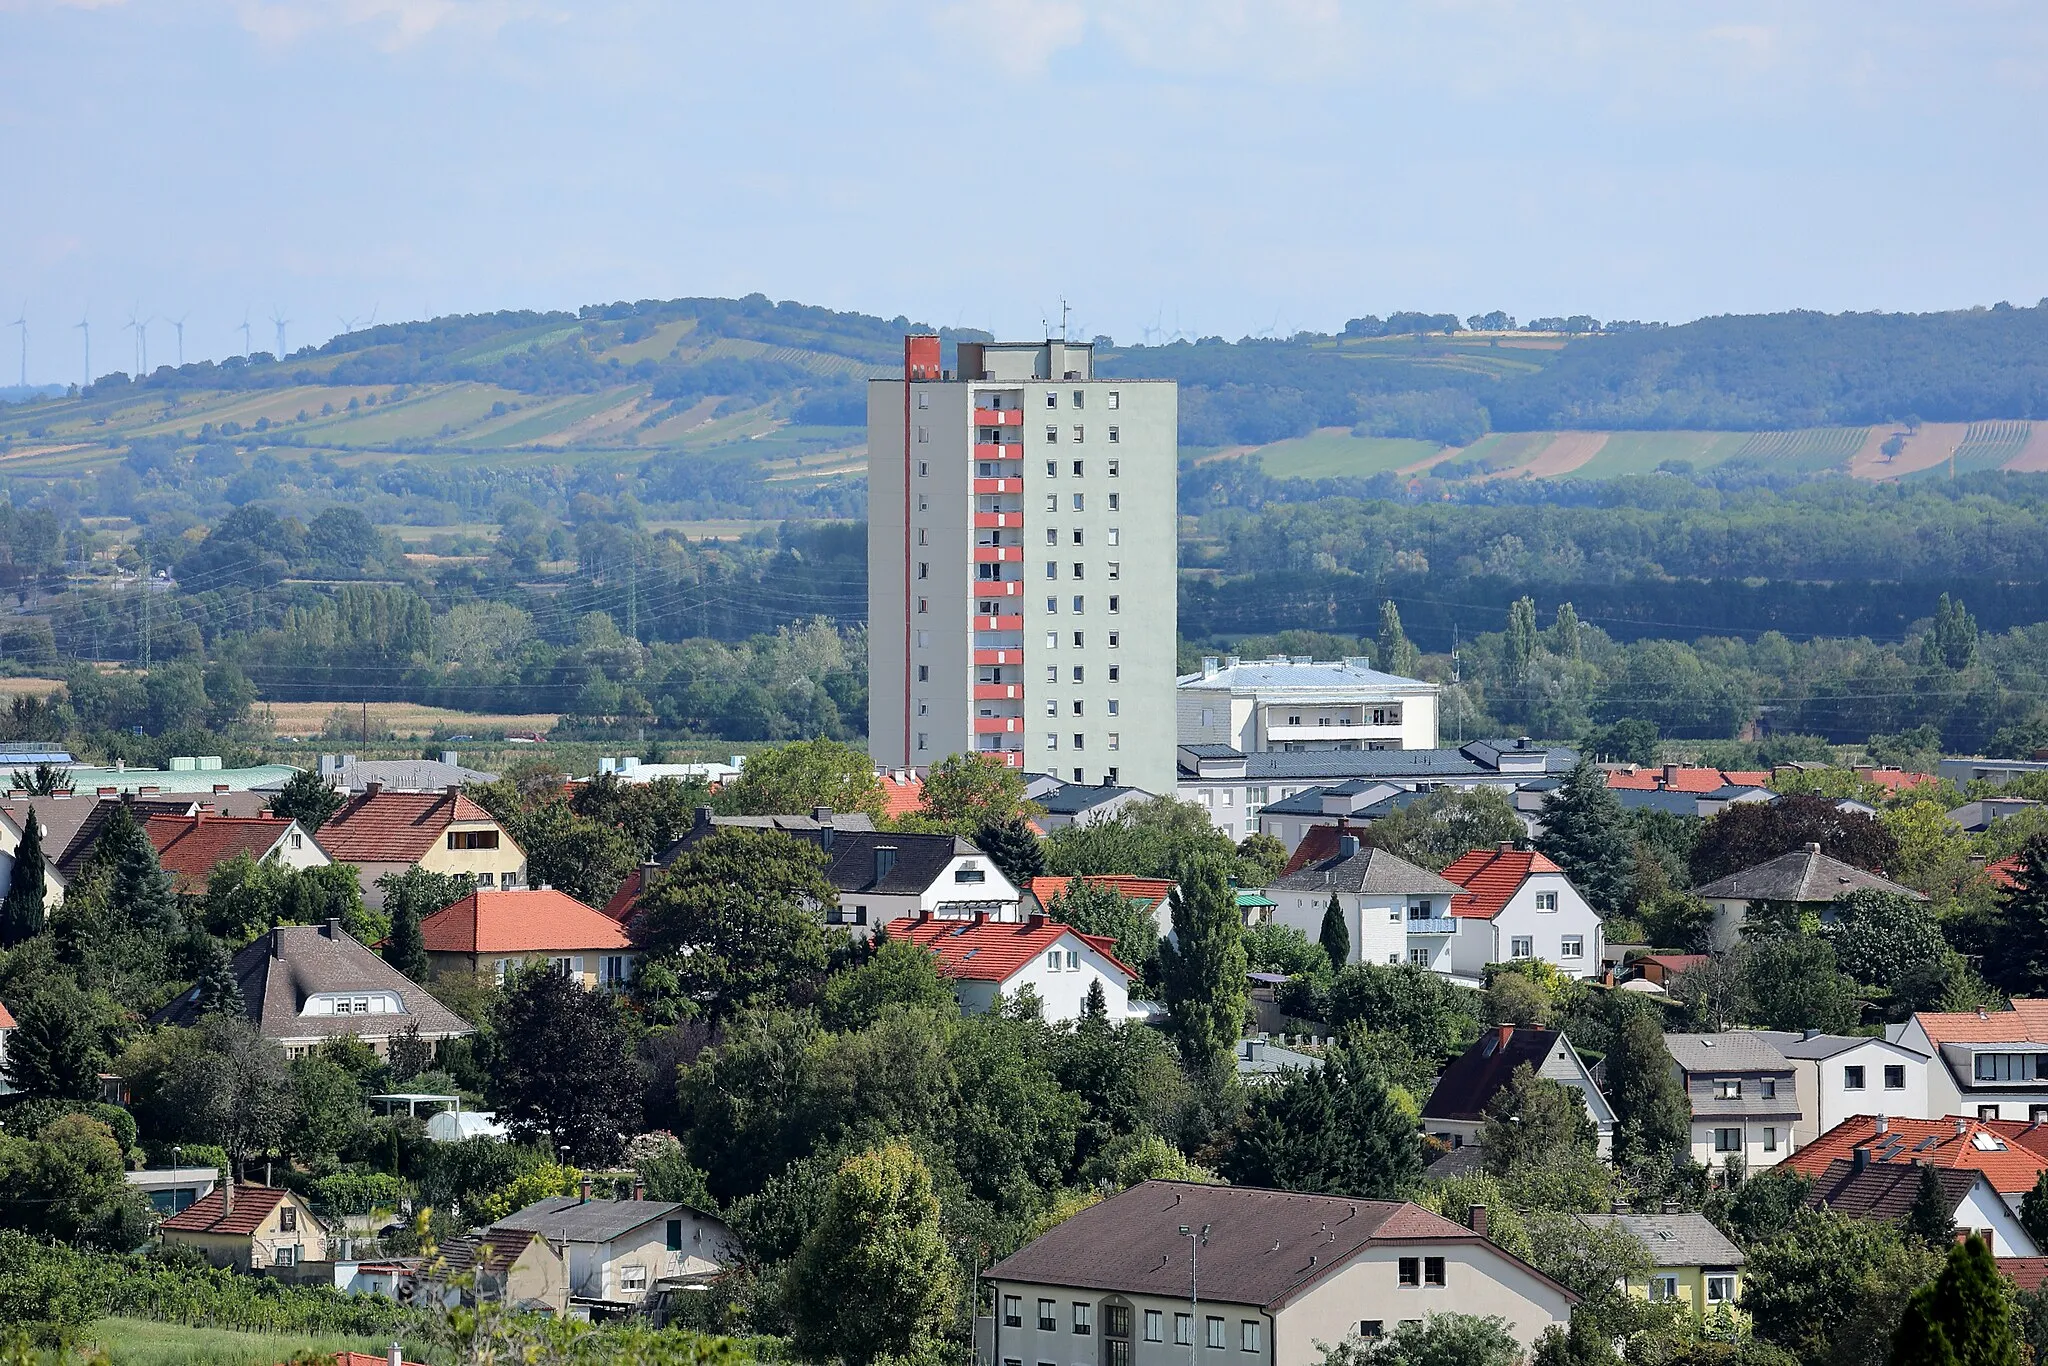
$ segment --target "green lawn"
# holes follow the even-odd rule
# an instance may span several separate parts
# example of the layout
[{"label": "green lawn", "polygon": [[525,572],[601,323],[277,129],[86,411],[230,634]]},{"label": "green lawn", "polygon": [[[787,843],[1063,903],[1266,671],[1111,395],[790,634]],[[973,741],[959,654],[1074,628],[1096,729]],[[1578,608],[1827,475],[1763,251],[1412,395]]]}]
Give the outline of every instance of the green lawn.
[{"label": "green lawn", "polygon": [[1261,448],[1257,455],[1266,473],[1276,478],[1304,478],[1363,477],[1400,468],[1428,457],[1441,448],[1436,442],[1400,438],[1354,437],[1344,428],[1323,428],[1305,437],[1278,442]]},{"label": "green lawn", "polygon": [[[82,1335],[103,1349],[114,1366],[274,1366],[301,1352],[328,1354],[348,1349],[382,1356],[390,1348],[387,1340],[330,1335],[273,1335],[165,1324],[137,1319],[112,1317],[95,1321]],[[417,1350],[409,1348],[406,1355],[417,1361]]]},{"label": "green lawn", "polygon": [[1701,431],[1622,431],[1610,433],[1604,445],[1589,461],[1570,473],[1571,478],[1592,479],[1649,473],[1667,460],[1684,460],[1699,466],[1718,464],[1732,457],[1750,434]]},{"label": "green lawn", "polygon": [[444,427],[464,428],[486,417],[495,402],[518,403],[528,396],[488,385],[464,382],[417,393],[397,403],[360,408],[353,414],[343,412],[308,424],[306,430],[322,443],[343,447],[371,447],[402,440],[431,440],[437,438]]}]

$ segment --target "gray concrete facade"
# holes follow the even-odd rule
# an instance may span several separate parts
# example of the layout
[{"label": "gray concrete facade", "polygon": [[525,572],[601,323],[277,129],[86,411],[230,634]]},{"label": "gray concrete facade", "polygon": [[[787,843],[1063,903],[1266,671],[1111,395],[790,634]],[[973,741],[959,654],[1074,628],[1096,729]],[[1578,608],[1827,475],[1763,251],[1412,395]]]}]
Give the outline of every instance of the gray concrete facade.
[{"label": "gray concrete facade", "polygon": [[925,768],[957,752],[996,753],[1012,768],[1050,773],[1063,780],[1169,791],[1175,778],[1177,386],[1171,381],[1095,380],[1089,344],[1061,342],[961,344],[959,372],[938,372],[936,339],[908,338],[905,378],[869,382],[870,754],[880,766]]}]

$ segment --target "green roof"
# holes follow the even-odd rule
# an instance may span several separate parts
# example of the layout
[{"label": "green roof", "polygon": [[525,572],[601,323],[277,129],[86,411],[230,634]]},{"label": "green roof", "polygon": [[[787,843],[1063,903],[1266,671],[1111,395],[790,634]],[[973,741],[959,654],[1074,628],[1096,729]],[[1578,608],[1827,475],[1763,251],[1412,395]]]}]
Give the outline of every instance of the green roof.
[{"label": "green roof", "polygon": [[1275,907],[1277,903],[1264,896],[1262,892],[1255,890],[1239,890],[1236,894],[1236,903],[1240,908],[1253,907]]},{"label": "green roof", "polygon": [[79,794],[91,794],[102,788],[113,788],[125,792],[138,792],[146,786],[162,793],[210,793],[220,784],[232,791],[241,791],[287,780],[301,770],[287,764],[265,764],[244,768],[186,768],[162,769],[129,767],[120,769],[75,765],[65,772]]}]

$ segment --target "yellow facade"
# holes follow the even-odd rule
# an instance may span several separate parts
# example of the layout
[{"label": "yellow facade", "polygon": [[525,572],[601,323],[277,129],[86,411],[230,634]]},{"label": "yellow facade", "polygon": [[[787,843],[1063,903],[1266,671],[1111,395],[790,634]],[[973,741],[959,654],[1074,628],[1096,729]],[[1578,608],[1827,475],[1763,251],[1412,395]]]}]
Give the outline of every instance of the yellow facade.
[{"label": "yellow facade", "polygon": [[[1647,1278],[1630,1278],[1627,1288],[1632,1295],[1654,1301],[1679,1303],[1699,1318],[1724,1310],[1734,1312],[1741,1293],[1740,1269],[1735,1267],[1654,1267]],[[1709,1280],[1718,1283],[1710,1288]]]},{"label": "yellow facade", "polygon": [[419,860],[418,867],[439,873],[472,875],[482,885],[500,888],[524,886],[524,853],[494,821],[452,821]]}]

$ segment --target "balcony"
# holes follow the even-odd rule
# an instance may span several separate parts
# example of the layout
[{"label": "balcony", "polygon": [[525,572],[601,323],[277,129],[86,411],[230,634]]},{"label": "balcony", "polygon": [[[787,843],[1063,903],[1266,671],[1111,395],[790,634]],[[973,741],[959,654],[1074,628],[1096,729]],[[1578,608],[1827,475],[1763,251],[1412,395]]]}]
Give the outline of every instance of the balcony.
[{"label": "balcony", "polygon": [[995,409],[978,407],[973,410],[973,423],[977,426],[1022,426],[1024,414],[1022,409]]},{"label": "balcony", "polygon": [[1452,935],[1456,933],[1457,919],[1449,917],[1422,918],[1406,920],[1406,931],[1409,935],[1426,936]]},{"label": "balcony", "polygon": [[972,561],[977,564],[1010,562],[1021,563],[1024,549],[1020,546],[986,546],[978,545],[973,548]]},{"label": "balcony", "polygon": [[1003,443],[976,443],[973,447],[973,459],[980,461],[1010,460],[1021,462],[1024,457],[1024,449],[1022,444]]},{"label": "balcony", "polygon": [[975,717],[972,723],[973,733],[977,735],[1022,734],[1026,718],[1019,717]]},{"label": "balcony", "polygon": [[1020,632],[1023,628],[1023,619],[1021,615],[1003,615],[989,616],[977,615],[973,620],[972,629],[977,632]]},{"label": "balcony", "polygon": [[1021,511],[1003,512],[978,512],[973,513],[973,526],[977,529],[1021,528],[1024,524],[1024,516]]},{"label": "balcony", "polygon": [[975,478],[972,482],[972,492],[978,495],[1001,494],[1020,494],[1024,491],[1022,478]]},{"label": "balcony", "polygon": [[970,589],[971,595],[979,599],[1022,597],[1025,584],[1020,580],[1002,580],[976,579],[971,581]]},{"label": "balcony", "polygon": [[1023,665],[1022,648],[977,648],[972,651],[972,662],[977,666],[998,666]]},{"label": "balcony", "polygon": [[1398,740],[1403,732],[1399,723],[1377,725],[1353,723],[1343,724],[1316,724],[1288,725],[1268,722],[1264,729],[1264,736],[1269,743],[1325,741],[1330,742],[1356,742],[1370,740]]},{"label": "balcony", "polygon": [[994,684],[976,683],[972,689],[972,700],[977,701],[1023,700],[1024,695],[1023,684]]}]

